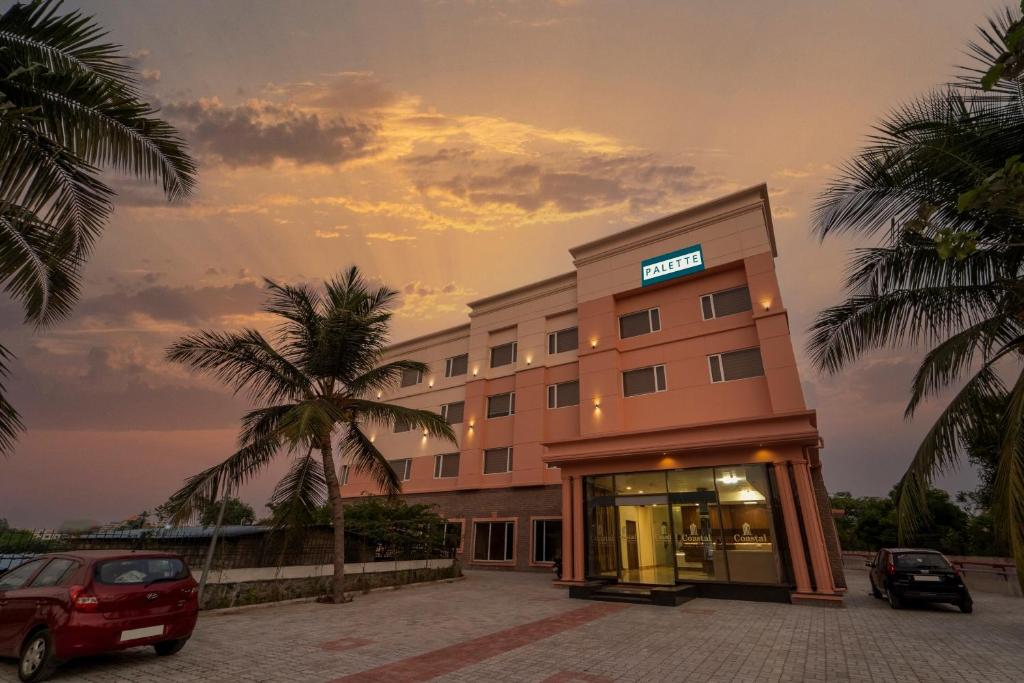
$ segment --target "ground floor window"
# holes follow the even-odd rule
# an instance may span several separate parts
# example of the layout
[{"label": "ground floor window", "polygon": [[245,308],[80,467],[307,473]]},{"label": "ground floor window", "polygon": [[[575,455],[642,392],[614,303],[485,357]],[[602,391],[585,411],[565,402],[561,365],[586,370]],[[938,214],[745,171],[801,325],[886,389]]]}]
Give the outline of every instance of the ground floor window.
[{"label": "ground floor window", "polygon": [[627,473],[587,478],[586,491],[588,575],[613,578],[632,583],[669,584],[678,581],[719,581],[778,584],[781,576],[772,507],[774,495],[767,466],[761,464],[653,472]]},{"label": "ground floor window", "polygon": [[553,563],[560,555],[562,539],[561,519],[537,519],[532,522],[533,526],[532,533],[533,539],[532,556],[532,563]]},{"label": "ground floor window", "polygon": [[475,522],[474,543],[474,560],[483,561],[512,561],[514,557],[515,533],[515,521],[496,521],[494,522]]}]

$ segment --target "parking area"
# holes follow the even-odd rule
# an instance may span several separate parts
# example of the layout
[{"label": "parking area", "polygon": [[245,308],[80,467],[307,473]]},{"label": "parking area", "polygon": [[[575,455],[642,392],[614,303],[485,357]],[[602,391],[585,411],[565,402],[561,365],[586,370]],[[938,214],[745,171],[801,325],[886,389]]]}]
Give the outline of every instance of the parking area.
[{"label": "parking area", "polygon": [[[367,594],[344,606],[297,603],[202,616],[192,641],[176,657],[158,658],[147,648],[70,663],[59,669],[53,681],[314,681],[542,681],[568,683],[600,683],[608,681],[1006,681],[1019,681],[1024,667],[1024,600],[976,593],[974,615],[964,615],[948,605],[895,610],[869,596],[864,574],[851,572],[851,589],[844,609],[701,599],[673,608],[569,600],[564,590],[551,587],[548,575],[475,571],[459,581]],[[14,661],[0,661],[0,680],[16,680]]]}]

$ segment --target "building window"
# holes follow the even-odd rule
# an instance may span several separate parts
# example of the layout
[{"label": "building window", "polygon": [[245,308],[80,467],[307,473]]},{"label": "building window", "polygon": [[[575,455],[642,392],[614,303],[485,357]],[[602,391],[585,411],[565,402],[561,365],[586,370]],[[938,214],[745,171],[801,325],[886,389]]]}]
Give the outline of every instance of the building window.
[{"label": "building window", "polygon": [[411,430],[411,425],[408,421],[401,417],[395,419],[393,428],[395,433],[406,432]]},{"label": "building window", "polygon": [[348,482],[349,476],[349,465],[342,465],[341,484],[345,486]]},{"label": "building window", "polygon": [[401,387],[407,387],[416,385],[422,382],[423,374],[421,370],[411,369],[406,369],[402,371],[401,382]]},{"label": "building window", "polygon": [[440,415],[451,425],[462,423],[464,418],[464,402],[461,401],[442,405]]},{"label": "building window", "polygon": [[704,320],[722,317],[752,310],[752,306],[748,287],[743,286],[727,290],[701,296],[701,302],[702,316]]},{"label": "building window", "polygon": [[408,481],[411,477],[411,459],[409,458],[388,461],[391,467],[400,481]]},{"label": "building window", "polygon": [[448,378],[467,374],[468,368],[468,354],[463,354],[453,357],[447,358],[445,364],[445,377]]},{"label": "building window", "polygon": [[627,397],[665,391],[667,387],[665,369],[664,364],[623,372],[623,393]]},{"label": "building window", "polygon": [[493,418],[502,417],[511,415],[515,413],[515,392],[500,394],[489,396],[487,402],[487,418]]},{"label": "building window", "polygon": [[533,521],[533,543],[531,561],[535,563],[553,563],[561,553],[562,536],[561,519],[538,519]]},{"label": "building window", "polygon": [[718,354],[709,356],[710,375],[713,383],[763,376],[764,372],[760,349],[757,347],[753,348]]},{"label": "building window", "polygon": [[458,476],[459,468],[459,453],[435,454],[434,478],[453,478]]},{"label": "building window", "polygon": [[563,383],[548,385],[547,390],[548,409],[560,408],[570,406],[575,406],[579,404],[579,381],[572,381]]},{"label": "building window", "polygon": [[552,355],[578,349],[578,328],[573,327],[566,329],[554,332],[548,334],[548,353]]},{"label": "building window", "polygon": [[660,319],[660,313],[658,308],[649,309],[621,316],[619,317],[620,337],[623,339],[647,334],[661,330]]},{"label": "building window", "polygon": [[498,367],[516,363],[517,358],[517,342],[512,342],[491,348],[490,368]]},{"label": "building window", "polygon": [[514,560],[515,530],[515,523],[511,521],[500,521],[498,522],[475,522],[474,545],[474,560],[498,562]]},{"label": "building window", "polygon": [[442,530],[442,534],[445,546],[449,548],[458,549],[462,549],[463,521],[450,520],[443,523]]},{"label": "building window", "polygon": [[484,474],[506,473],[512,470],[512,447],[501,447],[499,448],[486,449],[484,452]]}]

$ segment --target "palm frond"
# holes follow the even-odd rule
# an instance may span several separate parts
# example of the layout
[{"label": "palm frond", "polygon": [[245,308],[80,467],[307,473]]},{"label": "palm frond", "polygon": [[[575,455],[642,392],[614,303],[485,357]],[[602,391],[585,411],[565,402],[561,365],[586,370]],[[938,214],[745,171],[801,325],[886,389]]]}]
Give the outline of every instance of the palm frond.
[{"label": "palm frond", "polygon": [[364,420],[390,429],[397,422],[408,424],[411,428],[423,431],[425,436],[442,439],[454,443],[456,439],[454,432],[448,422],[438,414],[428,410],[416,409],[389,403],[360,399],[349,399],[345,402]]},{"label": "palm frond", "polygon": [[169,347],[166,354],[168,360],[186,365],[194,371],[212,376],[230,386],[237,393],[244,390],[255,401],[267,404],[282,400],[298,400],[310,394],[311,384],[308,377],[274,349],[258,331],[249,329],[233,333],[223,333],[204,331],[183,338]]},{"label": "palm frond", "polygon": [[25,429],[18,413],[6,398],[6,380],[9,375],[8,363],[13,358],[13,354],[4,346],[0,344],[0,456],[10,455],[13,451],[18,434]]},{"label": "palm frond", "polygon": [[327,501],[327,485],[321,462],[311,456],[311,448],[305,455],[295,460],[287,473],[276,486],[270,498],[270,506],[273,511],[274,526],[296,529],[308,525],[313,521],[316,510]]},{"label": "palm frond", "polygon": [[897,486],[897,514],[899,534],[902,542],[911,537],[927,517],[927,493],[933,479],[955,464],[959,456],[961,448],[977,432],[979,419],[1005,394],[1005,387],[990,364],[986,364],[968,381],[940,414],[923,439],[906,471]]},{"label": "palm frond", "polygon": [[391,496],[398,495],[401,491],[401,482],[397,474],[387,460],[370,439],[363,433],[358,424],[353,422],[348,425],[339,445],[339,451],[342,456],[342,461],[349,461],[355,472],[369,474],[372,481],[384,495]]},{"label": "palm frond", "polygon": [[164,507],[169,516],[169,520],[174,524],[186,523],[199,517],[207,506],[225,491],[235,489],[263,470],[280,450],[280,443],[273,438],[252,443],[239,449],[225,460],[189,478],[183,486],[171,495]]},{"label": "palm frond", "polygon": [[999,453],[993,502],[993,516],[999,530],[1006,539],[1018,571],[1024,571],[1024,443],[1022,439],[1024,428],[1024,370],[1017,379],[1012,391],[1003,423],[1003,436]]},{"label": "palm frond", "polygon": [[386,363],[370,370],[357,377],[348,383],[349,392],[354,396],[358,397],[375,392],[386,393],[398,387],[402,376],[405,371],[418,371],[424,373],[429,372],[429,366],[422,362],[407,360],[399,360]]}]

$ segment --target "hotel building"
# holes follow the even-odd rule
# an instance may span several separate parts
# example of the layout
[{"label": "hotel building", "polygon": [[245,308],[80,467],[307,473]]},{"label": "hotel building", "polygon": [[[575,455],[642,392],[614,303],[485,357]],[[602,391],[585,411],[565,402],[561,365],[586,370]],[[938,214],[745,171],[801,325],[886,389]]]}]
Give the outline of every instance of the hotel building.
[{"label": "hotel building", "polygon": [[[560,559],[563,582],[581,596],[594,586],[653,587],[693,586],[698,595],[836,604],[845,590],[838,543],[822,475],[815,412],[805,405],[784,304],[773,265],[777,252],[766,186],[761,185],[571,249],[573,271],[469,303],[469,323],[393,345],[387,356],[427,362],[428,373],[407,373],[389,401],[442,413],[457,431],[458,445],[431,439],[405,425],[373,434],[374,442],[400,475],[408,502],[435,504],[458,542],[460,559],[468,567],[545,568]],[[373,484],[345,467],[342,478],[345,497],[375,494]]]}]

